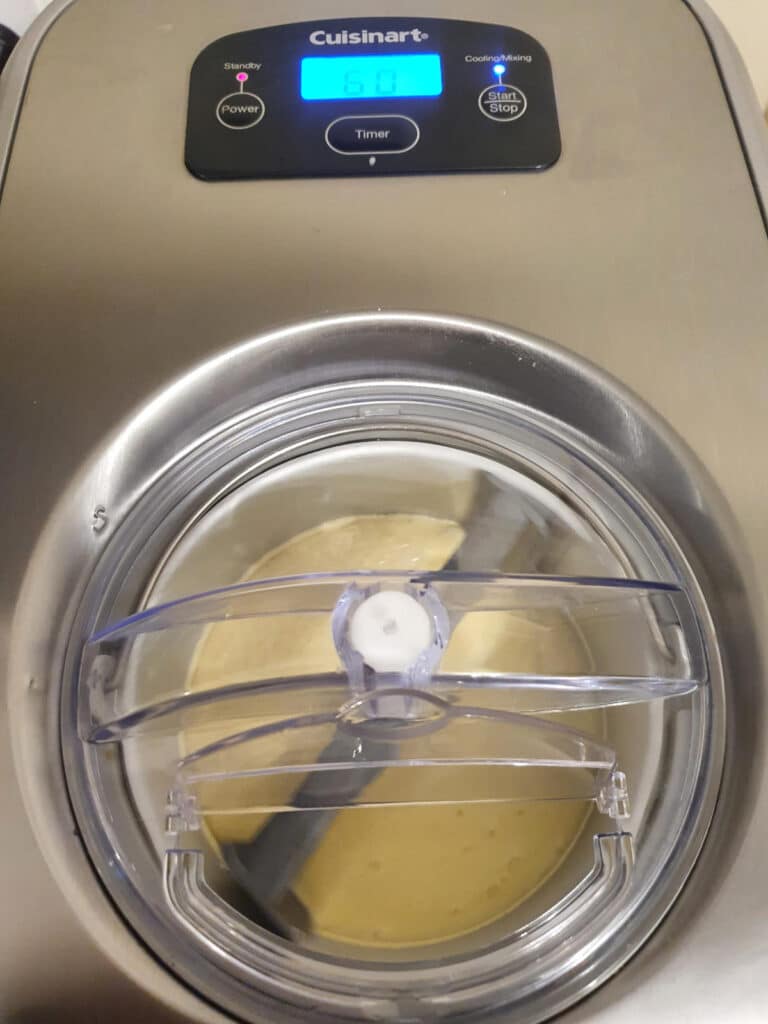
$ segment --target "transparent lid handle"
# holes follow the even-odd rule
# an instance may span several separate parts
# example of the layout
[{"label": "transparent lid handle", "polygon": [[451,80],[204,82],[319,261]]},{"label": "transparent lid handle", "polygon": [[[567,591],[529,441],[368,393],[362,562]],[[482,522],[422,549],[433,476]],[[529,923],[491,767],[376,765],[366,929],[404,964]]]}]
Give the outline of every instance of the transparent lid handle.
[{"label": "transparent lid handle", "polygon": [[[151,722],[167,724],[196,705],[206,703],[228,715],[237,702],[245,709],[244,697],[272,696],[280,685],[319,689],[345,684],[353,694],[403,684],[441,692],[459,689],[505,688],[527,696],[521,705],[527,711],[549,711],[651,700],[687,693],[708,682],[707,664],[698,622],[688,596],[675,585],[632,580],[458,574],[351,573],[314,575],[248,583],[186,598],[139,613],[97,632],[85,646],[79,685],[79,727],[82,738],[97,742],[119,739]],[[242,654],[242,665],[229,664],[229,678],[254,681],[219,687],[208,681],[206,691],[187,692],[192,655],[205,627],[219,622],[248,631],[254,618],[296,616],[298,646],[309,615],[325,622],[338,652],[338,671],[329,673],[325,662],[314,675],[286,675],[261,681],[254,678],[259,666],[259,654]],[[526,632],[529,663],[520,665],[514,645],[501,645],[497,672],[477,663],[471,646],[451,645],[451,626],[457,637],[463,615],[479,616],[478,631],[500,619],[482,619],[501,611]],[[580,669],[567,653],[573,635],[585,649]],[[247,636],[235,649],[250,652]],[[260,712],[255,702],[246,714]]]},{"label": "transparent lid handle", "polygon": [[[227,904],[210,888],[205,879],[203,854],[199,850],[174,847],[166,852],[164,860],[164,891],[167,904],[187,934],[245,981],[277,996],[310,1005],[317,992],[297,978],[290,963],[262,929]],[[543,987],[561,962],[563,943],[579,935],[579,949],[588,950],[600,937],[607,920],[616,911],[630,883],[634,861],[632,835],[619,831],[594,836],[594,863],[589,873],[558,903],[530,923],[510,935],[504,946],[505,974],[513,982],[518,978],[530,998],[531,976]],[[420,998],[420,1013],[431,1018],[472,1009],[470,980],[477,986],[498,969],[493,951],[453,967],[454,978],[465,982],[461,993],[445,991],[445,979],[440,967],[422,969],[423,994]],[[336,1009],[340,1019],[359,1020],[362,1012],[374,1019],[392,1019],[392,980],[384,977],[380,993],[372,992],[362,1001],[354,988],[336,996]]]},{"label": "transparent lid handle", "polygon": [[279,812],[314,812],[362,807],[546,800],[595,801],[602,812],[617,818],[627,814],[626,782],[616,767],[615,753],[603,744],[569,727],[517,713],[454,705],[433,694],[402,688],[375,692],[349,701],[335,714],[310,715],[254,727],[217,740],[189,753],[179,763],[173,799],[175,818],[188,828],[197,826],[200,816],[216,817]]}]

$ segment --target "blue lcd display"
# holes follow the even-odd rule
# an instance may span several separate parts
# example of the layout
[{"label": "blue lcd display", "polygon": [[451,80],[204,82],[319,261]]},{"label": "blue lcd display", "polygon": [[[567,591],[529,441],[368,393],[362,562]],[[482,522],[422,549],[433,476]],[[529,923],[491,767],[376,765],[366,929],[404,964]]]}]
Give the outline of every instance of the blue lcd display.
[{"label": "blue lcd display", "polygon": [[443,90],[441,55],[434,53],[416,54],[371,56],[306,57],[301,60],[301,96],[303,100],[335,100],[384,99],[394,97],[424,97],[439,96]]}]

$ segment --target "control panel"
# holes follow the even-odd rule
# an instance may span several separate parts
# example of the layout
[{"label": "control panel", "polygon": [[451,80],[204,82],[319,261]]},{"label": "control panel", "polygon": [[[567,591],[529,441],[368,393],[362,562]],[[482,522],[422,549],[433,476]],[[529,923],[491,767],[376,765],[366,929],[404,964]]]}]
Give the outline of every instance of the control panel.
[{"label": "control panel", "polygon": [[445,19],[415,18],[352,18],[274,26],[230,35],[211,43],[196,59],[191,74],[185,162],[192,173],[205,180],[416,173],[542,170],[554,164],[562,151],[550,59],[541,44],[526,33],[506,26]]}]

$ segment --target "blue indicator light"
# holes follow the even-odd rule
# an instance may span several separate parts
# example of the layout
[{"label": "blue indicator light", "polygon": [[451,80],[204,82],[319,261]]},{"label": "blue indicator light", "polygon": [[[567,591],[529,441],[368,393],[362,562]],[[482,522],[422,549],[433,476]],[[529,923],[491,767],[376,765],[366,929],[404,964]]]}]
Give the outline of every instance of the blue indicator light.
[{"label": "blue indicator light", "polygon": [[506,70],[506,66],[500,63],[496,63],[498,64],[493,65],[493,71],[495,75],[500,76],[504,74]]},{"label": "blue indicator light", "polygon": [[385,99],[395,97],[429,97],[441,95],[443,90],[441,55],[434,53],[398,55],[325,57],[306,57],[301,60],[301,96],[303,100],[356,100]]}]

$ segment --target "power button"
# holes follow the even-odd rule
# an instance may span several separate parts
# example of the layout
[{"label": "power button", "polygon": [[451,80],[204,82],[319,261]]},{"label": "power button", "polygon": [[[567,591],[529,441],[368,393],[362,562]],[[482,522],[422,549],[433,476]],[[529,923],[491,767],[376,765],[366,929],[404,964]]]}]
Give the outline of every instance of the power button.
[{"label": "power button", "polygon": [[236,130],[248,129],[258,124],[264,116],[265,106],[261,98],[256,94],[245,91],[245,84],[250,76],[245,72],[241,71],[236,76],[239,86],[239,91],[229,94],[219,101],[216,108],[216,116],[219,122],[225,127]]},{"label": "power button", "polygon": [[265,106],[260,97],[255,94],[244,92],[236,92],[225,97],[217,104],[216,115],[220,123],[229,129],[245,129],[253,127],[261,121],[265,112]]}]

